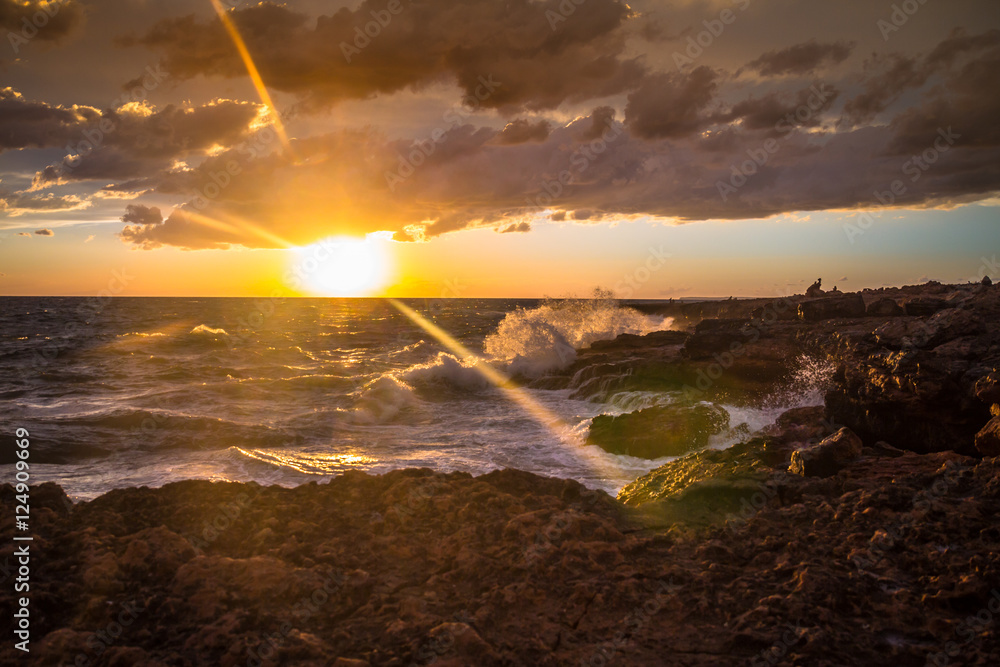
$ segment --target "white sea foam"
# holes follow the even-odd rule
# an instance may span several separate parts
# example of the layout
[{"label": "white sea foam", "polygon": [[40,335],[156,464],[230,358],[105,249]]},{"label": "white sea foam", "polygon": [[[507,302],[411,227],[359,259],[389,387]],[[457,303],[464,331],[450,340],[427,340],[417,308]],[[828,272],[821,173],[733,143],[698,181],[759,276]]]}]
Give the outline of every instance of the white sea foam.
[{"label": "white sea foam", "polygon": [[354,421],[361,424],[384,424],[394,421],[405,411],[419,407],[420,401],[411,387],[391,374],[385,374],[372,381],[361,390],[359,398],[352,410]]},{"label": "white sea foam", "polygon": [[200,324],[192,329],[189,333],[194,334],[218,336],[227,336],[229,335],[223,328],[213,328],[203,324]]},{"label": "white sea foam", "polygon": [[669,329],[673,322],[672,318],[661,318],[644,315],[633,309],[621,307],[609,293],[597,291],[594,299],[575,299],[547,300],[536,308],[516,310],[507,314],[498,326],[497,331],[487,337],[484,342],[484,350],[491,358],[505,362],[510,374],[531,377],[538,377],[548,372],[568,367],[576,360],[576,351],[600,340],[610,340],[624,333],[644,335],[653,331]]}]

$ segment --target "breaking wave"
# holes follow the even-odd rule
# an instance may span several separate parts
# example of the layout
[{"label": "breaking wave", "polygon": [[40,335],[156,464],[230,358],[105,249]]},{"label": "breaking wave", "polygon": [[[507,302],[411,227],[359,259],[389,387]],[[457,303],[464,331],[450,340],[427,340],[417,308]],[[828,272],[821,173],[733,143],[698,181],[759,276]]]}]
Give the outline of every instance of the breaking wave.
[{"label": "breaking wave", "polygon": [[484,350],[489,357],[505,362],[509,373],[528,377],[538,377],[552,371],[566,368],[576,360],[576,351],[600,340],[610,340],[624,333],[641,335],[671,328],[674,319],[648,316],[633,309],[620,306],[610,291],[595,290],[593,299],[548,299],[536,308],[519,309],[507,314],[498,326],[497,331],[487,336],[484,342]]}]

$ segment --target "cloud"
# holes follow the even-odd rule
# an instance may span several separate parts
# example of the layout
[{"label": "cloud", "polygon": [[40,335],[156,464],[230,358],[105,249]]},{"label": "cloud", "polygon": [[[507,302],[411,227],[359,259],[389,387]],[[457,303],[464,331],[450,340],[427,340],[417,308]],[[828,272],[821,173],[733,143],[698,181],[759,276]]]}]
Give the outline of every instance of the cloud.
[{"label": "cloud", "polygon": [[[445,78],[455,80],[466,96],[478,97],[484,107],[515,109],[553,109],[563,102],[617,94],[636,85],[644,70],[638,58],[625,58],[625,25],[632,13],[626,4],[615,0],[590,0],[582,4],[557,0],[496,2],[492,0],[428,0],[418,3],[403,3],[394,15],[383,0],[364,0],[354,9],[343,8],[312,20],[309,16],[266,1],[229,12],[265,81],[273,88],[295,94],[312,107],[420,87]],[[141,45],[161,53],[163,67],[180,81],[200,76],[245,79],[246,70],[216,16],[203,22],[190,15],[160,20],[144,34],[119,39],[120,46]]]},{"label": "cloud", "polygon": [[46,41],[57,41],[68,34],[83,21],[83,11],[80,3],[73,0],[0,0],[0,27],[4,32],[11,47],[17,55],[23,46],[35,39]]},{"label": "cloud", "polygon": [[551,127],[549,122],[543,119],[535,123],[532,123],[526,119],[517,119],[507,124],[497,137],[498,143],[508,145],[536,141],[543,141],[548,137]]},{"label": "cloud", "polygon": [[79,136],[83,129],[100,120],[101,115],[99,111],[91,107],[76,105],[68,107],[47,104],[43,102],[25,100],[22,95],[11,87],[0,89],[0,126],[3,130],[0,134],[0,152],[10,149],[60,147]]},{"label": "cloud", "polygon": [[95,239],[97,237],[94,235],[88,235],[88,236],[84,241],[84,243],[89,243]]},{"label": "cloud", "polygon": [[50,229],[44,228],[33,231],[35,235],[51,237],[54,236],[54,232]]},{"label": "cloud", "polygon": [[[360,235],[381,230],[397,232],[398,239],[421,239],[472,227],[504,228],[534,220],[549,210],[551,219],[580,221],[645,215],[680,220],[759,218],[787,212],[880,207],[873,193],[900,178],[902,161],[888,150],[897,136],[891,125],[838,132],[828,125],[818,132],[809,126],[790,126],[765,164],[724,199],[718,185],[731,183],[733,168],[762,150],[767,132],[749,129],[730,129],[728,144],[712,144],[698,135],[651,142],[635,135],[619,122],[610,122],[602,137],[585,142],[594,120],[585,116],[553,130],[545,141],[508,145],[496,143],[497,130],[464,125],[450,129],[427,155],[428,144],[391,141],[373,130],[337,132],[297,142],[298,161],[276,153],[249,162],[215,198],[196,197],[161,220],[159,213],[145,214],[145,208],[130,208],[122,240],[146,248],[170,245],[192,248],[221,248],[234,243],[251,247],[282,247],[283,243],[303,245],[334,234]],[[957,144],[896,200],[897,206],[947,206],[980,198],[1000,188],[1000,150],[968,148]],[[224,153],[185,173],[192,183],[206,183],[228,156]],[[336,158],[341,155],[365,156],[353,162]],[[416,165],[400,156],[419,158]],[[167,186],[180,192],[176,181]]]},{"label": "cloud", "polygon": [[19,231],[18,236],[30,237],[31,235],[30,233],[26,232],[20,232]]},{"label": "cloud", "polygon": [[[868,74],[864,83],[864,91],[847,102],[843,111],[843,121],[854,126],[870,122],[879,114],[886,110],[907,91],[920,88],[936,75],[952,74],[957,66],[979,67],[983,60],[995,63],[1000,42],[1000,30],[990,30],[977,35],[969,35],[965,30],[956,29],[924,57],[895,54],[874,57],[867,64]],[[996,87],[990,86],[988,91]]]},{"label": "cloud", "polygon": [[692,134],[707,125],[707,118],[702,113],[712,100],[717,87],[717,73],[708,67],[700,66],[688,74],[675,73],[654,75],[646,78],[640,88],[629,95],[625,111],[626,122],[631,132],[642,138],[677,138]]},{"label": "cloud", "polygon": [[[32,186],[36,189],[66,182],[93,180],[128,180],[134,183],[140,178],[151,176],[173,167],[180,158],[206,156],[213,148],[230,146],[248,138],[252,125],[261,118],[262,107],[255,103],[219,99],[199,106],[169,105],[159,110],[143,104],[129,104],[97,114],[95,110],[74,124],[60,123],[57,128],[50,128],[50,135],[59,136],[59,142],[47,145],[68,146],[71,152],[64,160],[46,167],[35,175]],[[48,108],[44,103],[32,103],[42,108]]]},{"label": "cloud", "polygon": [[768,77],[789,75],[804,76],[810,75],[825,64],[839,64],[849,57],[856,43],[843,41],[823,43],[811,40],[784,49],[769,51],[749,63],[746,67]]},{"label": "cloud", "polygon": [[0,192],[0,211],[11,217],[16,217],[24,214],[55,211],[69,211],[85,209],[91,206],[90,202],[76,195],[58,196],[52,193],[41,195],[23,192],[7,193]]},{"label": "cloud", "polygon": [[503,228],[497,229],[498,233],[526,233],[531,231],[531,225],[527,222],[522,222],[509,225]]}]

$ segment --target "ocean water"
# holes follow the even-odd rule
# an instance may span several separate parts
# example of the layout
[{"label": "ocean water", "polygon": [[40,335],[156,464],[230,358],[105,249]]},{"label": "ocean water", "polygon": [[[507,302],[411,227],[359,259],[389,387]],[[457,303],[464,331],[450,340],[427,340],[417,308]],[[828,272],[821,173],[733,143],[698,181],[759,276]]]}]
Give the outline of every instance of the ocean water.
[{"label": "ocean water", "polygon": [[[608,300],[563,301],[446,299],[406,301],[402,309],[383,299],[116,298],[0,297],[0,433],[11,438],[18,427],[29,430],[32,483],[55,480],[73,497],[87,499],[117,487],[163,484],[183,479],[250,481],[291,486],[355,470],[379,473],[408,466],[479,473],[510,467],[574,480],[611,493],[662,462],[609,454],[583,442],[591,418],[671,401],[670,395],[623,393],[603,403],[569,399],[569,390],[504,389],[491,382],[485,363],[500,373],[534,378],[572,363],[577,349],[624,332],[641,333],[671,327],[670,319],[644,315]],[[745,421],[756,429],[770,422],[780,409],[750,410],[730,408],[734,423]],[[0,462],[0,479],[13,480],[13,447],[5,447]],[[403,312],[409,308],[434,327],[436,337]],[[788,403],[809,403],[809,397],[797,396]],[[463,358],[463,348],[476,358]]]}]

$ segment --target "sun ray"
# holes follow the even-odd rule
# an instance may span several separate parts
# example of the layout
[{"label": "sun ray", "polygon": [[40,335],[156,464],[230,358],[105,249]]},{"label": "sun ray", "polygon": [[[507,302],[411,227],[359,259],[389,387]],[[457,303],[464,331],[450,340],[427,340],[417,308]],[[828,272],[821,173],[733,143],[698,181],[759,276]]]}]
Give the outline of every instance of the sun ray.
[{"label": "sun ray", "polygon": [[559,417],[533,399],[524,389],[520,387],[504,374],[498,371],[480,357],[474,354],[444,330],[397,299],[389,298],[388,301],[403,314],[438,341],[462,360],[475,362],[473,367],[494,385],[561,441],[572,442],[569,426]]},{"label": "sun ray", "polygon": [[248,221],[231,216],[227,216],[229,222],[194,211],[186,209],[182,209],[183,216],[198,224],[215,229],[241,235],[245,232],[250,233],[284,248],[295,248],[294,244],[280,236]]},{"label": "sun ray", "polygon": [[269,110],[276,131],[283,146],[292,158],[296,157],[287,135],[284,125],[258,70],[243,39],[231,18],[219,0],[210,0],[222,24],[236,47],[261,100]]}]

